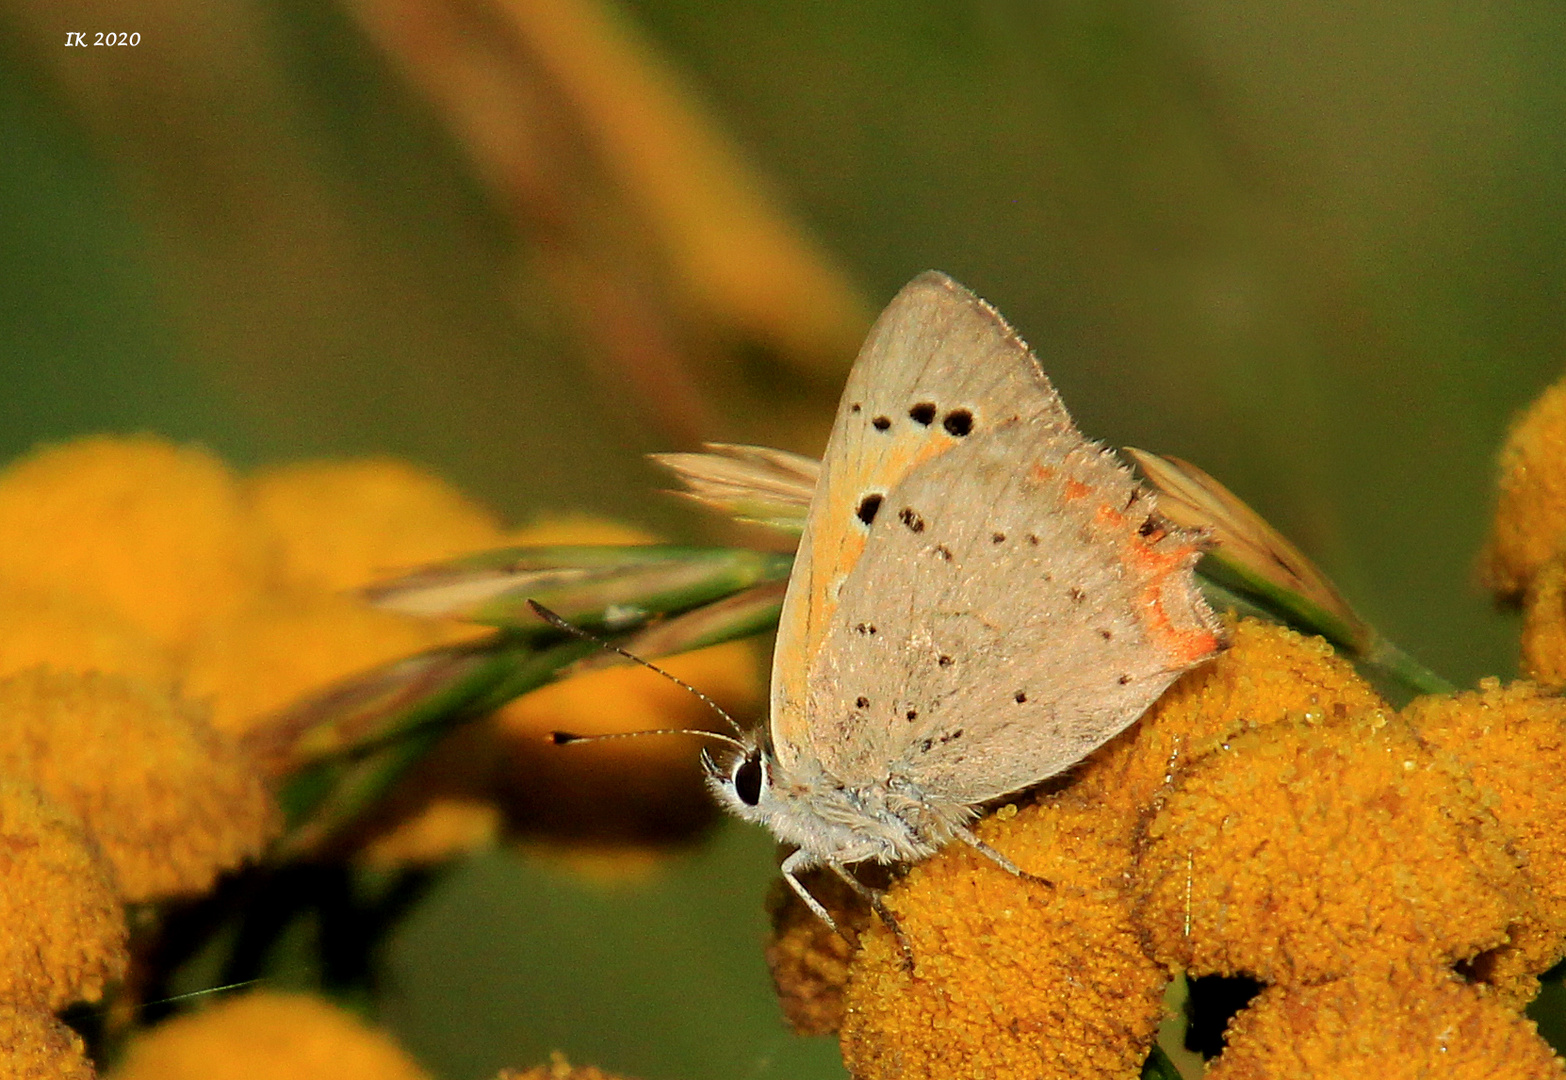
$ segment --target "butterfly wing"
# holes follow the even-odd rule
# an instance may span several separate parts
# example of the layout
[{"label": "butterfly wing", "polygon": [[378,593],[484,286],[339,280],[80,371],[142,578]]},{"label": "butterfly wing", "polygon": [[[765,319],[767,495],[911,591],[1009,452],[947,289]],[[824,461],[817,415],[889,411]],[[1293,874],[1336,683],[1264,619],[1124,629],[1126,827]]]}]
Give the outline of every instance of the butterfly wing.
[{"label": "butterfly wing", "polygon": [[782,610],[773,664],[771,718],[774,751],[786,766],[811,740],[805,688],[837,611],[844,580],[861,559],[881,499],[917,466],[961,446],[965,421],[960,401],[1015,400],[1030,423],[1045,429],[1070,429],[1070,420],[1052,389],[1038,378],[1036,364],[1016,360],[1028,350],[989,307],[942,273],[928,272],[906,285],[879,316],[849,375],[823,460]]},{"label": "butterfly wing", "polygon": [[906,288],[883,315],[850,377],[785,604],[774,678],[774,741],[811,755],[829,775],[848,786],[879,785],[899,776],[932,801],[969,804],[1017,790],[1066,768],[1136,719],[1172,679],[1219,648],[1218,628],[1191,578],[1201,538],[1162,521],[1149,494],[1108,451],[1081,438],[1031,353],[994,310],[942,275],[925,275]]}]

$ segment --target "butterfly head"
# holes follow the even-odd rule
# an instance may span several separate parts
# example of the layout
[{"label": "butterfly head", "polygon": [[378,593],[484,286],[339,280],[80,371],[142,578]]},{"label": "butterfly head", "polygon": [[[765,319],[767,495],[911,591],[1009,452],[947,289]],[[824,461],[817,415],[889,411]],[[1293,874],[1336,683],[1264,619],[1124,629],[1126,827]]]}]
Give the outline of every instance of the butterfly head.
[{"label": "butterfly head", "polygon": [[753,733],[741,740],[741,746],[734,752],[724,752],[718,757],[707,751],[703,751],[702,760],[709,789],[723,808],[746,820],[765,822],[776,810],[776,801],[772,787],[773,762],[771,752]]}]

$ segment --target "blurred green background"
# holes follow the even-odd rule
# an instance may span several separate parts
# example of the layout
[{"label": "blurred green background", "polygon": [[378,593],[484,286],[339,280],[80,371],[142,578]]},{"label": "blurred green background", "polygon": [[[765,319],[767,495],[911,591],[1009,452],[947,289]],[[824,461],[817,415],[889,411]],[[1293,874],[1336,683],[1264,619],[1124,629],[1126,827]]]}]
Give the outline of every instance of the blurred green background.
[{"label": "blurred green background", "polygon": [[[1071,2],[629,0],[604,10],[635,48],[688,93],[699,121],[746,163],[760,196],[849,289],[848,309],[874,311],[920,269],[943,268],[995,303],[1036,348],[1086,433],[1191,459],[1219,477],[1313,555],[1383,632],[1458,684],[1514,671],[1516,626],[1472,585],[1471,565],[1485,528],[1492,457],[1510,416],[1561,373],[1566,285],[1566,9],[1558,4]],[[205,443],[239,464],[384,450],[427,463],[518,521],[542,511],[585,510],[696,538],[710,527],[662,496],[640,455],[707,437],[771,441],[817,451],[853,347],[823,330],[815,349],[715,319],[656,283],[673,259],[598,143],[572,134],[588,90],[561,81],[525,33],[525,0],[460,8],[450,40],[536,75],[541,136],[515,150],[511,176],[555,169],[532,188],[495,180],[496,151],[460,113],[478,92],[431,93],[432,51],[396,34],[441,5],[253,0],[8,1],[0,11],[0,342],[0,455],[81,432],[152,430]],[[841,1076],[832,1043],[786,1036],[767,987],[759,946],[773,847],[761,833],[726,827],[646,885],[596,886],[513,852],[456,867],[388,945],[381,1016],[429,1067],[454,1080],[537,1062],[551,1049],[648,1079]],[[593,272],[622,267],[675,328],[670,405],[635,380],[645,369],[597,324]],[[136,48],[63,48],[66,31],[138,31]],[[755,269],[743,243],[730,254],[736,280]]]}]

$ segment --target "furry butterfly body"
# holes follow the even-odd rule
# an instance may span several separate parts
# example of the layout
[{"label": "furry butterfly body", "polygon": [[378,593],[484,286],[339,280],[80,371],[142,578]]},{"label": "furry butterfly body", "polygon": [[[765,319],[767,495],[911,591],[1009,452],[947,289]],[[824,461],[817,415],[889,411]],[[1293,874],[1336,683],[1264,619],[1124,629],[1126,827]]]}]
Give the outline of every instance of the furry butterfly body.
[{"label": "furry butterfly body", "polygon": [[832,920],[798,883],[800,871],[826,865],[854,884],[846,867],[864,861],[895,863],[922,859],[956,838],[975,845],[1008,870],[1020,872],[967,828],[984,804],[1061,773],[1137,719],[1174,679],[1221,648],[1219,625],[1194,584],[1203,538],[1158,516],[1152,496],[1108,450],[1081,437],[1032,353],[995,310],[944,275],[931,272],[907,285],[880,316],[849,376],[817,480],[782,610],[773,667],[770,720],[730,761],[708,762],[709,783],[721,804],[796,847],[783,874],[818,915]]}]

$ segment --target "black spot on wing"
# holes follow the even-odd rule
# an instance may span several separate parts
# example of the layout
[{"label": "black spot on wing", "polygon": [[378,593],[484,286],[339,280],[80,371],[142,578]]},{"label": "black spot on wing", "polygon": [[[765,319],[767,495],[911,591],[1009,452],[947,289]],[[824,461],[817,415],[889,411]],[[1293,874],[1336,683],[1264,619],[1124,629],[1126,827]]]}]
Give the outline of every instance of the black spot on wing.
[{"label": "black spot on wing", "polygon": [[970,410],[964,409],[956,409],[947,413],[942,422],[944,429],[951,435],[955,437],[966,437],[973,429],[973,416]]},{"label": "black spot on wing", "polygon": [[883,501],[883,495],[875,493],[864,495],[857,508],[856,515],[865,526],[869,526],[873,521]]},{"label": "black spot on wing", "polygon": [[877,416],[872,421],[872,426],[878,431],[884,432],[888,430],[891,425],[891,421],[889,417],[883,416]]},{"label": "black spot on wing", "polygon": [[869,699],[863,695],[856,698],[855,707],[861,709],[867,708],[869,705]]},{"label": "black spot on wing", "polygon": [[909,410],[909,417],[922,426],[929,426],[934,420],[937,410],[936,404],[928,402],[923,402],[913,405]]},{"label": "black spot on wing", "polygon": [[950,667],[954,662],[952,657],[948,655],[940,655],[937,662],[940,667]]},{"label": "black spot on wing", "polygon": [[1014,695],[1014,701],[1019,704],[1023,704],[1028,700],[1025,691],[1018,690]]},{"label": "black spot on wing", "polygon": [[912,532],[917,534],[925,530],[925,520],[910,507],[904,507],[899,514],[899,520]]}]

